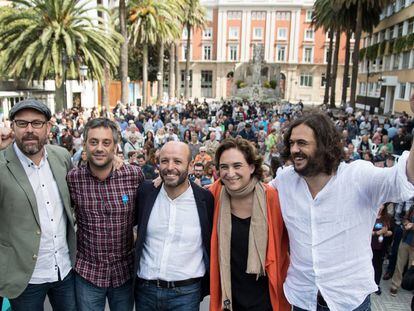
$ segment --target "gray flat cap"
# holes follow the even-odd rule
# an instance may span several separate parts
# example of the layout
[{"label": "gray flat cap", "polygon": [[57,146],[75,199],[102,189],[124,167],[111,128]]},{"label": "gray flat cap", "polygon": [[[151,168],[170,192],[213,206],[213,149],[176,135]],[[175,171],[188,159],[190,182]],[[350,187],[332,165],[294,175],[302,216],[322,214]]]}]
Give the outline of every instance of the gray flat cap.
[{"label": "gray flat cap", "polygon": [[36,110],[45,115],[46,119],[50,120],[51,116],[51,112],[49,108],[46,105],[39,101],[34,99],[29,99],[18,102],[16,105],[15,104],[12,108],[9,113],[9,119],[13,121],[15,114],[24,109],[32,109]]}]

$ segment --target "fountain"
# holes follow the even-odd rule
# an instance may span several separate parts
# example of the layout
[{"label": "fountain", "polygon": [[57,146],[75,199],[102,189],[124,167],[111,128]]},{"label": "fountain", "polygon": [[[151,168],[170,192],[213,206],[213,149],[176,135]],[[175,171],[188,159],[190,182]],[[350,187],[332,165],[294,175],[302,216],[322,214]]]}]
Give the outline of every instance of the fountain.
[{"label": "fountain", "polygon": [[253,50],[253,59],[247,63],[240,64],[235,68],[233,81],[236,81],[233,86],[232,96],[236,99],[246,99],[254,101],[275,102],[280,102],[280,89],[279,85],[280,77],[280,66],[276,64],[269,64],[264,61],[264,48],[262,44],[255,44]]}]

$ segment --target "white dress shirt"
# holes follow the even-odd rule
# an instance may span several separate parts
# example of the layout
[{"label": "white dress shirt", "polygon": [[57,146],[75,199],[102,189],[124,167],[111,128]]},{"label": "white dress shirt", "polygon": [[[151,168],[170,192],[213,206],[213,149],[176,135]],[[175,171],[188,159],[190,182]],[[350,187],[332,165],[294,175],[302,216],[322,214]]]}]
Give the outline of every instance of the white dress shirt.
[{"label": "white dress shirt", "polygon": [[55,180],[49,164],[46,149],[44,149],[45,154],[38,167],[26,156],[19,149],[15,143],[13,146],[17,156],[23,167],[29,180],[36,198],[36,202],[40,221],[41,233],[40,244],[34,271],[29,282],[31,284],[40,284],[58,281],[58,270],[62,279],[71,271],[71,265],[68,247],[66,237],[67,219],[57,184]]},{"label": "white dress shirt", "polygon": [[140,262],[140,268],[137,274],[140,278],[148,280],[154,280],[158,279],[168,281],[178,281],[192,278],[203,277],[205,273],[205,266],[203,260],[203,249],[200,222],[192,188],[191,186],[182,194],[174,200],[170,199],[163,186],[162,187],[152,209],[147,228],[147,232]]},{"label": "white dress shirt", "polygon": [[349,164],[341,163],[337,172],[313,199],[304,179],[297,174],[291,166],[279,172],[276,178],[271,182],[272,186],[278,189],[283,218],[289,233],[291,261],[284,285],[285,295],[291,304],[307,310],[316,310],[318,289],[332,311],[350,311],[359,306],[369,294],[377,290],[377,286],[374,281],[374,272],[372,264],[371,235],[378,209],[383,202],[398,202],[407,200],[414,195],[414,187],[406,177],[407,152],[400,159],[397,165],[391,168],[379,168],[366,161],[358,160]]}]

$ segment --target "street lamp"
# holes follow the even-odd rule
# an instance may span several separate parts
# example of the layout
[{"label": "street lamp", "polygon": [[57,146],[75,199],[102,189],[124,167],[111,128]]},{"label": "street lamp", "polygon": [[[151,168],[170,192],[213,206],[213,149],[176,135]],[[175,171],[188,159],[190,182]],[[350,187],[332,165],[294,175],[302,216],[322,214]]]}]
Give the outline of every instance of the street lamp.
[{"label": "street lamp", "polygon": [[82,82],[83,82],[83,81],[87,76],[88,71],[88,67],[85,65],[81,65],[79,68],[80,77]]}]

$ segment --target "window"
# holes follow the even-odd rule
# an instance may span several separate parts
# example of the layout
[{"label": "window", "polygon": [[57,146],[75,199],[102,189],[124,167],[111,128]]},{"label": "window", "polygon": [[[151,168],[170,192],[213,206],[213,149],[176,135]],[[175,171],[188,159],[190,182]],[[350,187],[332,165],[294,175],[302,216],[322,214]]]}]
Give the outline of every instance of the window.
[{"label": "window", "polygon": [[201,96],[203,97],[210,98],[212,97],[213,73],[212,71],[201,71]]},{"label": "window", "polygon": [[277,61],[282,62],[284,62],[286,57],[286,46],[277,46]]},{"label": "window", "polygon": [[323,73],[321,75],[321,82],[320,86],[323,87],[327,86],[326,85],[326,75],[327,74]]},{"label": "window", "polygon": [[394,58],[393,67],[394,70],[398,70],[399,69],[400,55],[401,54],[394,54]]},{"label": "window", "polygon": [[300,86],[308,87],[312,87],[313,85],[313,78],[312,74],[308,73],[302,73],[300,77]]},{"label": "window", "polygon": [[398,31],[397,35],[398,37],[402,37],[403,35],[403,23],[400,23],[398,26]]},{"label": "window", "polygon": [[409,92],[410,97],[408,98],[411,98],[414,94],[414,83],[410,83],[410,94]]},{"label": "window", "polygon": [[[182,60],[186,60],[186,55],[187,43],[182,43]],[[191,59],[191,45],[190,48],[189,55],[190,61]]]},{"label": "window", "polygon": [[408,69],[409,67],[410,55],[410,51],[409,51],[402,53],[402,69]]},{"label": "window", "polygon": [[277,39],[282,40],[286,40],[287,38],[287,28],[278,28],[278,34]]},{"label": "window", "polygon": [[227,12],[228,20],[240,20],[242,15],[241,11],[229,11]]},{"label": "window", "polygon": [[266,18],[266,12],[264,11],[253,11],[252,14],[252,20],[265,20]]},{"label": "window", "polygon": [[308,63],[312,63],[313,61],[313,48],[311,47],[305,47],[304,50],[303,62]]},{"label": "window", "polygon": [[229,30],[229,39],[239,39],[239,27],[230,27]]},{"label": "window", "polygon": [[290,12],[280,12],[279,10],[276,14],[276,20],[290,20]]},{"label": "window", "polygon": [[213,10],[211,9],[207,9],[206,11],[206,15],[205,17],[206,21],[213,21]]},{"label": "window", "polygon": [[238,59],[238,45],[229,45],[229,55],[230,61],[237,61]]},{"label": "window", "polygon": [[188,37],[188,33],[187,28],[183,28],[182,35],[182,39],[187,39]]},{"label": "window", "polygon": [[253,39],[262,39],[263,37],[263,28],[259,27],[257,27],[253,29]]},{"label": "window", "polygon": [[410,19],[412,20],[409,20],[408,25],[407,34],[409,34],[414,33],[414,19]]},{"label": "window", "polygon": [[359,94],[365,94],[366,90],[365,92],[365,83],[363,82],[361,82],[359,88]]},{"label": "window", "polygon": [[400,90],[399,93],[399,98],[401,99],[405,99],[406,87],[406,83],[399,83]]},{"label": "window", "polygon": [[314,33],[313,29],[306,29],[305,32],[305,40],[308,41],[313,41],[314,39]]},{"label": "window", "polygon": [[210,45],[204,45],[203,50],[203,59],[205,60],[209,60],[213,59],[211,58],[212,54],[211,51],[212,53],[212,46]]},{"label": "window", "polygon": [[398,9],[401,10],[405,7],[405,0],[398,0]]},{"label": "window", "polygon": [[324,63],[328,63],[329,55],[329,47],[325,47],[324,54]]},{"label": "window", "polygon": [[212,39],[212,28],[210,27],[208,27],[204,29],[203,34],[203,39]]},{"label": "window", "polygon": [[385,56],[384,61],[384,71],[390,70],[391,68],[390,69],[391,63],[391,57],[389,56]]},{"label": "window", "polygon": [[[185,90],[185,81],[186,77],[185,74],[185,70],[181,70],[181,81],[180,86],[181,88],[180,93],[184,94]],[[189,73],[189,82],[190,98],[192,95],[192,82],[193,84],[192,75],[192,70],[190,70]]]},{"label": "window", "polygon": [[308,22],[311,22],[312,20],[312,18],[313,10],[307,10],[306,13],[306,20],[304,21]]}]

